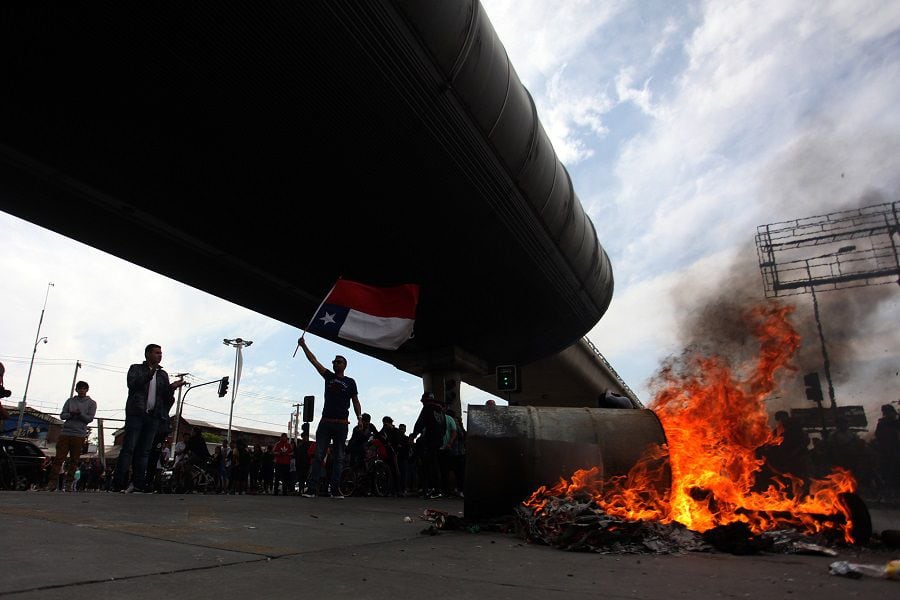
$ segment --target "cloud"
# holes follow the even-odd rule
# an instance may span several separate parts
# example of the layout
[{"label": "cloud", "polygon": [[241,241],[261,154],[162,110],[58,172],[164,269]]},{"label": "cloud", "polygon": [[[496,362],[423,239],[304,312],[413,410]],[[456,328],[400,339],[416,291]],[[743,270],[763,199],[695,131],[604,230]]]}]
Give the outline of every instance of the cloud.
[{"label": "cloud", "polygon": [[520,77],[529,87],[539,80],[549,78],[572,57],[578,55],[592,39],[598,30],[616,18],[628,5],[623,2],[594,2],[587,0],[571,0],[563,7],[553,3],[539,2],[526,3],[509,0],[484,0],[482,4],[494,28],[505,47]]},{"label": "cloud", "polygon": [[553,143],[558,159],[565,164],[571,165],[582,161],[593,155],[594,151],[588,145],[585,130],[600,140],[609,132],[603,121],[603,116],[613,105],[612,100],[604,94],[583,94],[567,88],[568,84],[561,71],[553,75],[547,85],[545,102],[549,107],[541,116],[542,125]]}]

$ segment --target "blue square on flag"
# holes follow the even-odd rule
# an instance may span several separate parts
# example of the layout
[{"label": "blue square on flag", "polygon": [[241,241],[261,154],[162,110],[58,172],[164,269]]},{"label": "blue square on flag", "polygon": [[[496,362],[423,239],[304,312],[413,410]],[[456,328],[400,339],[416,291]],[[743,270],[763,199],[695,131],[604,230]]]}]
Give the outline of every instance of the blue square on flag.
[{"label": "blue square on flag", "polygon": [[350,310],[349,308],[332,304],[324,304],[315,317],[310,329],[313,333],[337,336],[347,317]]}]

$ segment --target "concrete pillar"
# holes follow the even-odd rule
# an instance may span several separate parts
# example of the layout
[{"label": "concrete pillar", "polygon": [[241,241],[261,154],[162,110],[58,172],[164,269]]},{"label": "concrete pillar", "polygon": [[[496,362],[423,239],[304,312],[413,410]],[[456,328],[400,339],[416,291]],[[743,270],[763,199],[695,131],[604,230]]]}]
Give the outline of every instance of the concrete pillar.
[{"label": "concrete pillar", "polygon": [[436,400],[446,403],[447,407],[453,409],[457,416],[461,416],[460,381],[460,372],[456,371],[436,370],[423,373],[423,391],[430,391],[434,393]]},{"label": "concrete pillar", "polygon": [[453,409],[457,417],[462,417],[460,391],[460,373],[456,371],[449,371],[443,373],[442,399],[446,404],[447,408]]}]

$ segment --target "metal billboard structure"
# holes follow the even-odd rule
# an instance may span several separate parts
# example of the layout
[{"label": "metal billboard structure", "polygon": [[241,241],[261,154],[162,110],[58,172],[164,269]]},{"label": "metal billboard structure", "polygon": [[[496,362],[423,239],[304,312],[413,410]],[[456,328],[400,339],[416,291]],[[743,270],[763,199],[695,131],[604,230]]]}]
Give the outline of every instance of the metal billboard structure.
[{"label": "metal billboard structure", "polygon": [[[900,223],[898,217],[900,202],[891,202],[793,220],[758,226],[755,241],[767,299],[807,293],[812,295],[815,320],[820,339],[824,370],[832,413],[837,416],[837,407],[830,369],[830,363],[820,318],[817,292],[890,283],[900,284]],[[822,410],[822,399],[820,394],[816,401],[825,429],[825,416]]]},{"label": "metal billboard structure", "polygon": [[900,202],[891,202],[817,216],[757,226],[756,245],[767,298],[830,290],[900,282],[900,226],[898,222]]}]

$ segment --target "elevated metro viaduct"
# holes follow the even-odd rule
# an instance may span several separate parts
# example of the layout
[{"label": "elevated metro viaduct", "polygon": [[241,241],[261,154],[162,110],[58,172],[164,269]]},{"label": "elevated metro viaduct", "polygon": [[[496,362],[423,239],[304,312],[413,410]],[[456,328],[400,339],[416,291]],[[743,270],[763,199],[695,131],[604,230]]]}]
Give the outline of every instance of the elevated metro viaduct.
[{"label": "elevated metro viaduct", "polygon": [[478,0],[434,3],[426,0],[307,1],[266,5],[218,0],[192,3],[49,5],[29,3],[4,7],[0,38],[3,88],[0,92],[0,209],[300,329],[304,327],[338,276],[378,285],[418,282],[423,287],[414,337],[395,353],[334,340],[424,378],[424,385],[442,395],[445,382],[462,380],[494,394],[496,365],[520,365],[522,389],[510,398],[517,404],[543,406],[596,406],[597,395],[609,389],[639,400],[583,336],[606,312],[614,289],[609,259],[537,117],[533,100],[521,83]]}]

